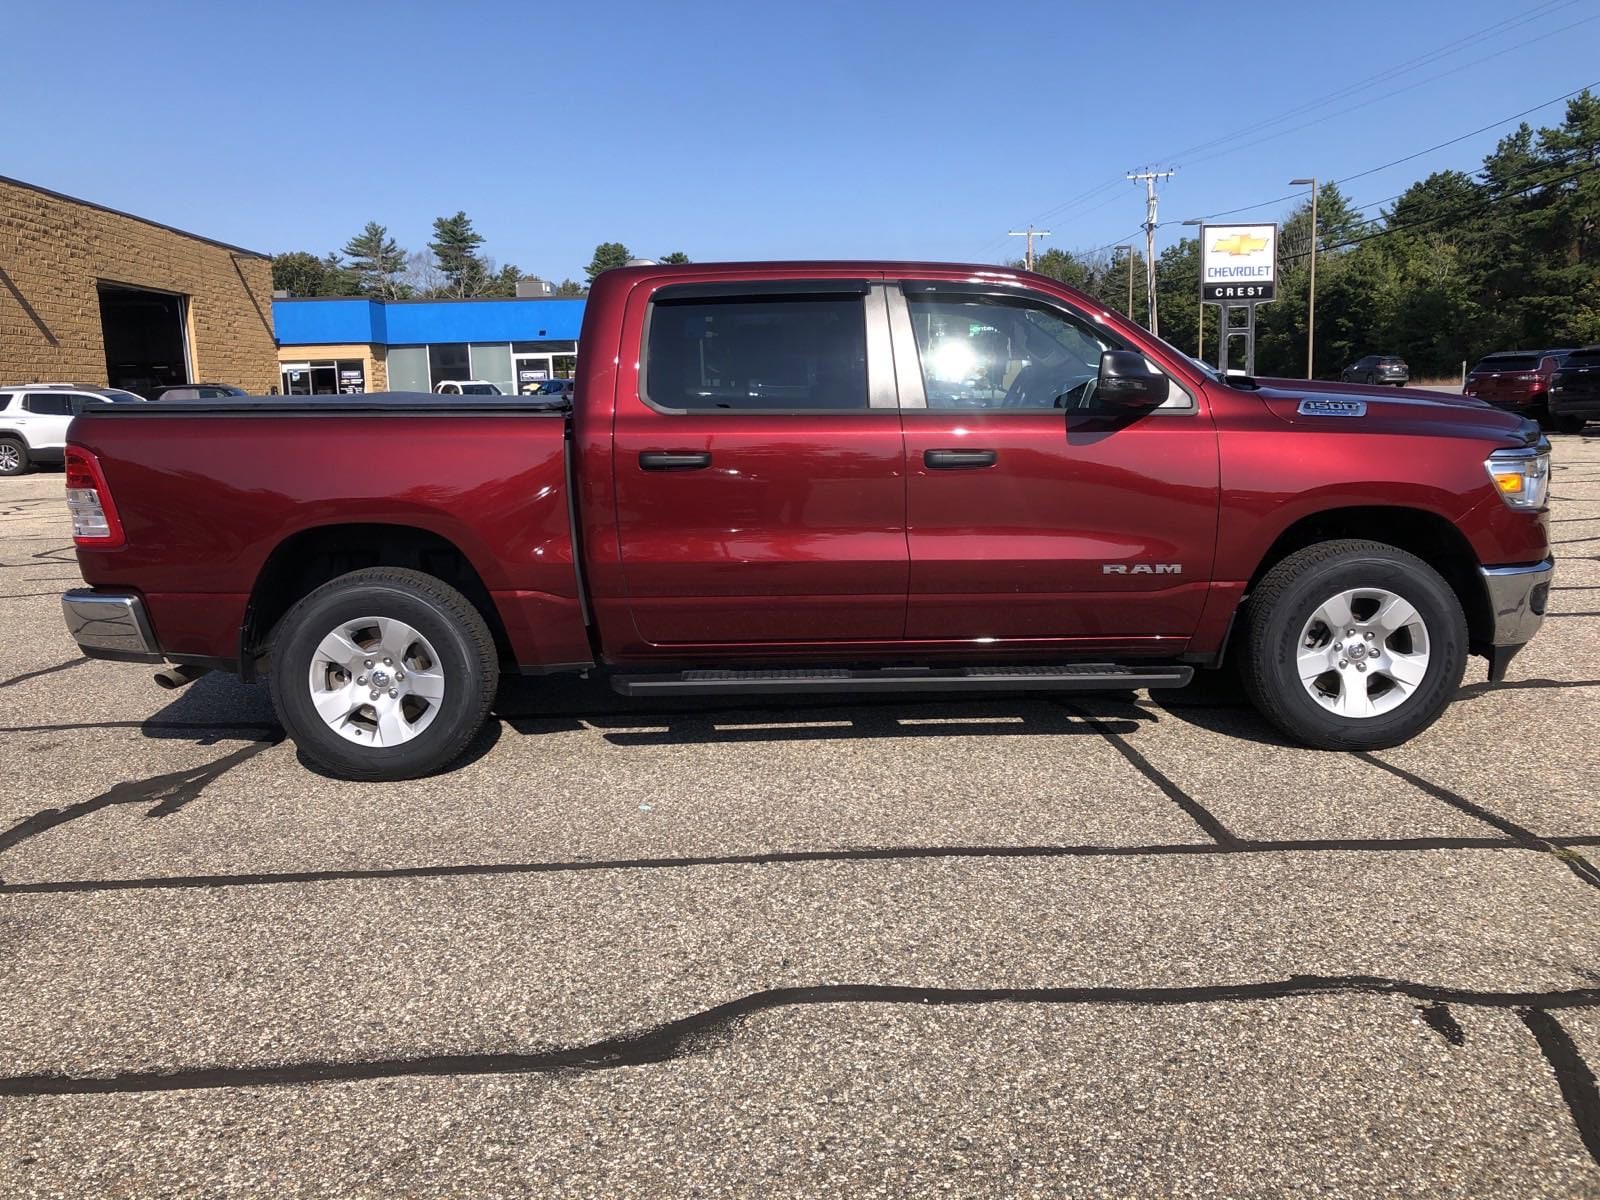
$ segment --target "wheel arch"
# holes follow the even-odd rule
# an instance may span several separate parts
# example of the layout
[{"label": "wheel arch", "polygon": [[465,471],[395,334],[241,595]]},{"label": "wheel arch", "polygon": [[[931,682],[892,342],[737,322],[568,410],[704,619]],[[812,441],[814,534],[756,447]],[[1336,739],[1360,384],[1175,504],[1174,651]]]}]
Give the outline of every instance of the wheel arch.
[{"label": "wheel arch", "polygon": [[1474,653],[1482,653],[1492,635],[1494,620],[1477,555],[1465,535],[1449,519],[1437,513],[1411,506],[1342,506],[1304,515],[1285,528],[1268,548],[1252,575],[1241,602],[1247,600],[1267,571],[1294,552],[1316,543],[1350,538],[1381,542],[1412,554],[1426,562],[1446,580],[1459,599],[1468,622],[1469,642]]},{"label": "wheel arch", "polygon": [[513,661],[510,641],[497,606],[473,560],[450,539],[434,531],[398,523],[359,522],[319,525],[298,531],[281,540],[268,555],[254,581],[240,633],[240,675],[248,681],[256,676],[263,657],[269,652],[272,633],[281,618],[295,602],[323,584],[349,572],[372,567],[395,567],[416,570],[444,581],[458,590],[479,610],[493,635],[497,652],[503,662]]}]

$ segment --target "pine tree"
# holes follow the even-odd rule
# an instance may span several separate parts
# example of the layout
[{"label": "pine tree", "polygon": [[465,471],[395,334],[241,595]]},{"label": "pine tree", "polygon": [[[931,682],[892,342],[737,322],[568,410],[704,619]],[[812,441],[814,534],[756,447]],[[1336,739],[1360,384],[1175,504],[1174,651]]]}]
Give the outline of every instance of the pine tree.
[{"label": "pine tree", "polygon": [[462,210],[452,217],[439,217],[434,222],[434,240],[428,244],[447,282],[446,293],[461,298],[478,295],[486,283],[486,272],[476,250],[485,239],[474,230],[471,220]]},{"label": "pine tree", "polygon": [[393,298],[398,294],[398,276],[405,267],[406,253],[389,234],[384,226],[374,221],[368,221],[362,232],[346,242],[342,252],[351,259],[349,267],[356,277],[363,291],[372,295]]},{"label": "pine tree", "polygon": [[591,263],[585,268],[587,277],[591,283],[603,271],[626,265],[632,255],[626,245],[619,242],[606,242],[597,245]]}]

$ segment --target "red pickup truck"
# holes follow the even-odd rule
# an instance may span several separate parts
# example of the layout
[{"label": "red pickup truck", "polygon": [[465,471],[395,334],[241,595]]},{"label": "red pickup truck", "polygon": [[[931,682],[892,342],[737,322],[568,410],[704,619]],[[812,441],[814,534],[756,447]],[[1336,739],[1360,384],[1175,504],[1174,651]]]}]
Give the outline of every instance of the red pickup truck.
[{"label": "red pickup truck", "polygon": [[500,673],[606,672],[621,693],[727,695],[1172,687],[1236,657],[1253,700],[1277,727],[1312,747],[1355,749],[1397,745],[1434,721],[1459,685],[1468,652],[1487,656],[1494,680],[1542,621],[1553,566],[1547,536],[1548,446],[1533,423],[1470,399],[1389,388],[1221,376],[1084,295],[1040,276],[993,267],[843,262],[628,267],[597,278],[584,316],[574,401],[413,395],[238,399],[111,407],[75,419],[68,438],[67,485],[82,572],[90,587],[64,596],[66,622],[88,656],[175,664],[157,677],[173,687],[211,668],[267,677],[281,722],[310,760],[349,778],[403,778],[439,769],[458,756],[488,715]]}]

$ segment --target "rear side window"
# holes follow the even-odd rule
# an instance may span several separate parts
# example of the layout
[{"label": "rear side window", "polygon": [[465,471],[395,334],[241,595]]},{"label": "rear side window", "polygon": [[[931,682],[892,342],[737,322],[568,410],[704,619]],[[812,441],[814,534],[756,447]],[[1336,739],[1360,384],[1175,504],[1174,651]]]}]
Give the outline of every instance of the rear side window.
[{"label": "rear side window", "polygon": [[646,400],[657,407],[676,410],[787,411],[862,410],[869,408],[864,302],[860,296],[819,294],[660,300],[652,304],[646,341]]},{"label": "rear side window", "polygon": [[25,397],[24,408],[29,412],[37,415],[64,416],[71,414],[71,397],[65,394],[31,393]]},{"label": "rear side window", "polygon": [[1589,367],[1600,364],[1600,348],[1588,348],[1581,350],[1575,351],[1566,357],[1564,365],[1568,366]]}]

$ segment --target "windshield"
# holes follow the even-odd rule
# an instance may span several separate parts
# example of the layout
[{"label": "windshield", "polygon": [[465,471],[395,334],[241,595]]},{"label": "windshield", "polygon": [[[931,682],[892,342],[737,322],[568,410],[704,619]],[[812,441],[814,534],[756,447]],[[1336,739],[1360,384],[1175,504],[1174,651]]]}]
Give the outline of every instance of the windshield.
[{"label": "windshield", "polygon": [[502,395],[498,387],[491,383],[462,383],[460,387],[460,394],[467,395]]},{"label": "windshield", "polygon": [[113,403],[144,403],[143,398],[130,392],[114,390],[109,390],[101,394],[105,399]]}]

